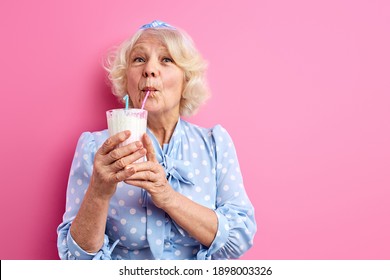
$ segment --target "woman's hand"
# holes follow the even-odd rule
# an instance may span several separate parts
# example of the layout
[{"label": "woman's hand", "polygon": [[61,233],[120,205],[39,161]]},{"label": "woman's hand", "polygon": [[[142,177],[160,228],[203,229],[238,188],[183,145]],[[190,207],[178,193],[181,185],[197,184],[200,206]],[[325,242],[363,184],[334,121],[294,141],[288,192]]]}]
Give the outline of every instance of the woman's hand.
[{"label": "woman's hand", "polygon": [[130,131],[123,131],[108,138],[98,150],[95,156],[92,176],[91,181],[91,188],[94,193],[100,197],[106,199],[110,199],[116,190],[117,183],[123,181],[130,176],[134,174],[134,170],[126,167],[140,158],[146,155],[146,151],[143,147],[143,145],[139,140],[128,145],[121,147],[116,146],[130,137]]},{"label": "woman's hand", "polygon": [[128,168],[132,171],[130,176],[124,182],[144,189],[151,195],[154,204],[158,207],[164,209],[174,198],[175,192],[170,185],[167,180],[166,175],[164,168],[160,165],[156,158],[156,157],[152,142],[147,134],[143,134],[143,144],[146,149],[147,153],[146,152],[147,161],[140,163],[135,163],[128,166]]}]

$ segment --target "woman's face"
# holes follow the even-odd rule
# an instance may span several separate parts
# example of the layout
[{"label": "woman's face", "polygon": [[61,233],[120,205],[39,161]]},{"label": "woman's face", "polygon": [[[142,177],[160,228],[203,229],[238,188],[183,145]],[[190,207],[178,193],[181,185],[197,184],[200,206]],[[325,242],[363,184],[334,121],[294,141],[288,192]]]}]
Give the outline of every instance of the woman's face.
[{"label": "woman's face", "polygon": [[184,73],[182,69],[177,66],[171,57],[165,45],[158,39],[144,33],[138,40],[130,54],[129,66],[127,70],[127,91],[131,100],[136,108],[141,108],[142,102],[147,92],[150,91],[149,95],[144,108],[151,114],[175,114],[178,118],[179,114],[180,101],[184,83]]}]

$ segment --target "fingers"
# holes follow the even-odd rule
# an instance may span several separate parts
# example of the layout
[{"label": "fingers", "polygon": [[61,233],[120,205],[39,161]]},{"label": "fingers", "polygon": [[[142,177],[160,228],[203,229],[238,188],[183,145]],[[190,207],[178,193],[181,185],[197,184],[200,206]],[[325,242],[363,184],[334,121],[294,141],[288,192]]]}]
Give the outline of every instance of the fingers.
[{"label": "fingers", "polygon": [[119,147],[116,146],[121,143],[128,138],[126,134],[121,132],[107,139],[99,150],[101,160],[104,165],[109,165],[115,163],[116,170],[123,168],[127,165],[142,157],[146,155],[146,151],[143,147],[142,142],[138,141],[133,142],[129,144]]},{"label": "fingers", "polygon": [[96,154],[94,160],[94,169],[93,176],[95,182],[102,182],[105,184],[114,184],[122,181],[134,174],[134,169],[125,168],[130,164],[146,155],[146,149],[143,148],[142,142],[138,141],[119,147],[117,146],[130,137],[130,131],[123,131],[108,138],[99,149]]},{"label": "fingers", "polygon": [[[137,152],[137,151],[144,150],[143,147],[142,143],[140,141],[136,141],[134,142],[129,144],[121,147],[116,148],[111,151],[107,154],[105,158],[105,162],[106,164],[110,164],[115,161],[122,159],[127,156]],[[146,149],[143,154],[144,156],[146,153]]]},{"label": "fingers", "polygon": [[154,173],[163,173],[165,178],[165,172],[161,165],[158,162],[157,164],[153,162],[149,161],[144,161],[146,162],[135,163],[128,165],[127,168],[131,168],[135,170],[133,171],[136,173],[144,172],[148,171]]},{"label": "fingers", "polygon": [[[112,164],[113,169],[116,170],[120,170],[124,168],[129,168],[132,163],[144,157],[146,153],[146,149],[142,148],[134,151],[128,147],[128,148],[131,152],[131,154],[126,156],[120,157],[115,161]],[[130,146],[132,145],[127,145]]]},{"label": "fingers", "polygon": [[150,192],[153,192],[153,189],[160,188],[166,185],[168,181],[167,180],[165,176],[161,177],[161,174],[152,172],[150,171],[143,171],[141,172],[135,172],[125,180],[124,181],[125,183],[140,187],[145,189]]},{"label": "fingers", "polygon": [[130,137],[131,134],[129,130],[127,130],[116,134],[110,137],[105,141],[100,149],[100,153],[103,155],[105,155],[112,151],[118,145]]},{"label": "fingers", "polygon": [[136,180],[145,181],[154,182],[158,181],[159,177],[159,175],[151,171],[144,171],[140,172],[135,171],[133,168],[129,168],[135,173],[131,175],[130,178],[125,178],[128,180]]},{"label": "fingers", "polygon": [[112,173],[110,182],[111,181],[115,183],[117,183],[121,182],[130,177],[134,174],[134,169],[130,168],[127,168],[115,173]]},{"label": "fingers", "polygon": [[142,138],[142,141],[144,146],[147,151],[146,156],[148,161],[152,161],[153,162],[158,163],[158,161],[156,157],[156,154],[154,149],[153,144],[149,136],[145,133]]},{"label": "fingers", "polygon": [[[127,178],[125,182],[129,183],[130,181],[133,182],[143,181],[144,182],[152,182],[154,183],[160,181],[165,181],[166,179],[166,175],[164,169],[157,163],[158,164],[148,161],[147,162],[137,163],[129,165],[128,168],[132,169],[134,172],[132,175]],[[133,184],[139,186],[139,183],[135,184]]]}]

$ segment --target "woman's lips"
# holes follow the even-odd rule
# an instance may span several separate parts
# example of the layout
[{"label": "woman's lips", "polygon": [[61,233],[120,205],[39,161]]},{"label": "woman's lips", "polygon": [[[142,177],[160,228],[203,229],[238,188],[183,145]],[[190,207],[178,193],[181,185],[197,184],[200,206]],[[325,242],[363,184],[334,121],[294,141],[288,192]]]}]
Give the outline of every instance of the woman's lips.
[{"label": "woman's lips", "polygon": [[158,91],[157,89],[153,88],[149,88],[147,89],[143,89],[141,90],[143,98],[145,97],[148,91],[149,91],[149,98],[154,97],[155,95]]},{"label": "woman's lips", "polygon": [[146,87],[142,89],[143,92],[152,91],[150,92],[154,91],[157,91],[157,89],[153,87]]}]

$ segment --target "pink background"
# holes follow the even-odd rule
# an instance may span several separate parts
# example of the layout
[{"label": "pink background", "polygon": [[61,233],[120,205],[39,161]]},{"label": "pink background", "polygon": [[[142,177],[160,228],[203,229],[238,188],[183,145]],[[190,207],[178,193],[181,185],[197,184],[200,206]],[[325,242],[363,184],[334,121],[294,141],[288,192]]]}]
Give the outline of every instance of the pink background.
[{"label": "pink background", "polygon": [[26,1],[0,1],[1,57],[1,148],[0,259],[57,259],[56,228],[61,221],[65,205],[65,193],[68,174],[76,143],[81,131],[105,129],[105,110],[118,106],[107,85],[101,62],[108,50],[131,34],[141,25],[154,19],[163,20],[188,31],[209,63],[208,78],[214,96],[192,121],[203,126],[211,126],[219,122],[228,129],[236,144],[248,194],[254,203],[259,230],[252,248],[242,259],[390,259],[390,15],[390,5],[388,0],[266,1],[259,0],[247,1],[186,1],[176,0],[154,1],[49,1]]}]

